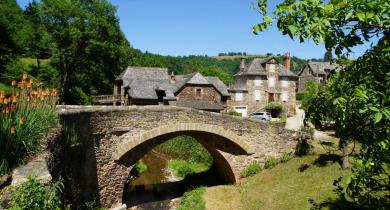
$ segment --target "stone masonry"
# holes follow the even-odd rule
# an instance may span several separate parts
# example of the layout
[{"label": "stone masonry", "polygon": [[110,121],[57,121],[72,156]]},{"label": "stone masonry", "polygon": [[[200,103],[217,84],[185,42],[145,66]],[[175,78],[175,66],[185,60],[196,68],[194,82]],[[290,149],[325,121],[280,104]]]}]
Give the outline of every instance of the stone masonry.
[{"label": "stone masonry", "polygon": [[61,123],[64,128],[75,128],[81,145],[85,141],[87,146],[78,152],[74,158],[80,158],[78,168],[88,168],[89,170],[77,170],[79,181],[83,187],[80,191],[97,192],[89,194],[96,200],[105,207],[113,207],[122,205],[122,194],[131,169],[138,160],[156,146],[174,137],[181,135],[188,135],[197,139],[210,153],[214,159],[214,164],[217,170],[228,183],[239,183],[239,174],[248,164],[253,162],[264,163],[266,157],[271,156],[278,157],[284,152],[293,152],[297,143],[297,137],[295,132],[272,126],[266,123],[251,120],[227,115],[180,107],[166,106],[131,106],[127,107],[60,107]]}]

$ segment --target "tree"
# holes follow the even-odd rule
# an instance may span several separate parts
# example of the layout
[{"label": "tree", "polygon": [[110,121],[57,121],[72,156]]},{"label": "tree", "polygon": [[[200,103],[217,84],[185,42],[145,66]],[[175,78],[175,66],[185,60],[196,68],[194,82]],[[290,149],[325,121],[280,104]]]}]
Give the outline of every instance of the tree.
[{"label": "tree", "polygon": [[333,58],[332,50],[327,50],[325,54],[324,55],[323,61],[326,62],[332,62]]},{"label": "tree", "polygon": [[321,0],[303,0],[299,1],[291,0],[285,0],[281,3],[277,5],[277,9],[273,11],[274,17],[272,17],[268,14],[267,5],[268,0],[258,0],[258,10],[262,17],[262,22],[253,27],[253,32],[256,33],[266,30],[276,19],[278,28],[284,35],[288,35],[292,38],[297,38],[302,42],[308,39],[312,39],[316,43],[324,43],[327,50],[335,49],[335,54],[340,55],[345,50],[350,51],[350,48],[364,43],[362,41],[369,41],[371,37],[376,36],[383,37],[384,33],[388,33],[390,29],[390,18],[389,14],[390,8],[389,0],[333,0],[325,2]]},{"label": "tree", "polygon": [[352,169],[353,173],[348,182],[347,193],[358,204],[375,209],[384,209],[390,205],[389,195],[390,189],[389,172],[390,164],[390,116],[389,81],[390,69],[389,65],[390,55],[390,2],[386,0],[331,0],[326,2],[319,0],[303,0],[299,1],[285,0],[277,5],[277,9],[273,11],[274,17],[268,16],[267,5],[267,0],[258,0],[259,11],[262,16],[262,21],[252,29],[256,33],[266,30],[276,19],[278,28],[283,34],[287,34],[292,38],[297,38],[302,42],[310,38],[317,43],[323,42],[327,50],[334,49],[339,58],[346,52],[350,52],[352,47],[368,41],[375,35],[380,39],[379,43],[356,61],[347,66],[339,73],[334,75],[327,86],[331,101],[332,116],[336,125],[336,134],[340,139],[340,145],[342,152],[343,169],[348,166],[348,157],[346,145],[349,141],[359,141],[362,145],[362,149]]},{"label": "tree", "polygon": [[72,98],[70,89],[73,87],[79,87],[88,94],[111,92],[111,85],[114,80],[114,76],[119,74],[124,69],[127,64],[130,47],[128,43],[120,29],[115,7],[105,0],[78,1],[78,0],[43,0],[33,6],[39,11],[39,18],[41,22],[50,36],[53,55],[53,65],[59,69],[61,78],[60,91],[61,101],[66,102],[68,98]]}]

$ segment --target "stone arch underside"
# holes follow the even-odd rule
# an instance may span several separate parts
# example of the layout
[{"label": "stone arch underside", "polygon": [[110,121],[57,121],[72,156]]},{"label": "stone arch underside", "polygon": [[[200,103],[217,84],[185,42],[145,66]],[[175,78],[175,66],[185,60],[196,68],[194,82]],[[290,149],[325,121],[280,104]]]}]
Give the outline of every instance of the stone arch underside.
[{"label": "stone arch underside", "polygon": [[[194,138],[205,147],[212,156],[214,160],[213,166],[216,169],[223,181],[234,184],[238,181],[238,172],[234,170],[231,164],[231,159],[238,155],[247,155],[251,153],[250,146],[245,143],[239,136],[234,133],[219,126],[196,123],[181,123],[177,124],[167,125],[137,134],[121,135],[122,139],[113,154],[113,158],[117,164],[127,169],[123,177],[127,178],[135,163],[155,147],[168,140],[181,135],[186,135]],[[117,189],[117,195],[124,190],[126,180],[121,180],[120,189]],[[121,198],[117,198],[117,202],[122,201],[123,192]]]}]

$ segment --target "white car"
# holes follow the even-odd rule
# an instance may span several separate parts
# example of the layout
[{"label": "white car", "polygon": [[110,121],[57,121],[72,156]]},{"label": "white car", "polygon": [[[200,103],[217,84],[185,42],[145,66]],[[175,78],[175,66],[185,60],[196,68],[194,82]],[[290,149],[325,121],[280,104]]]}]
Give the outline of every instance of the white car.
[{"label": "white car", "polygon": [[271,114],[268,112],[255,112],[253,113],[252,113],[248,116],[251,118],[261,120],[270,121],[272,118]]}]

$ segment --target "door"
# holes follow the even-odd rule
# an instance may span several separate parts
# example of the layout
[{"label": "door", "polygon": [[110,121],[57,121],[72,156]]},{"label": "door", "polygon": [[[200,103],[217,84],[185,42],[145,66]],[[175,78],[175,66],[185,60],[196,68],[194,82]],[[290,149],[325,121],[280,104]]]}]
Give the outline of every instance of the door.
[{"label": "door", "polygon": [[269,93],[268,96],[268,102],[272,102],[275,101],[275,94],[273,93]]},{"label": "door", "polygon": [[235,109],[234,110],[238,113],[240,113],[242,117],[247,117],[247,107],[243,106],[237,106],[233,108]]}]

